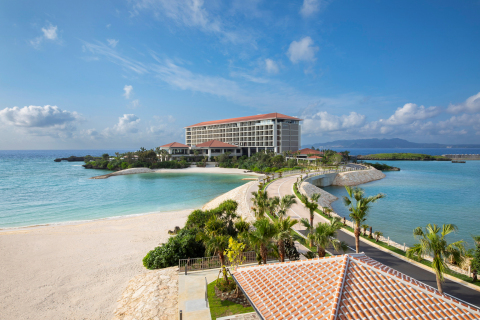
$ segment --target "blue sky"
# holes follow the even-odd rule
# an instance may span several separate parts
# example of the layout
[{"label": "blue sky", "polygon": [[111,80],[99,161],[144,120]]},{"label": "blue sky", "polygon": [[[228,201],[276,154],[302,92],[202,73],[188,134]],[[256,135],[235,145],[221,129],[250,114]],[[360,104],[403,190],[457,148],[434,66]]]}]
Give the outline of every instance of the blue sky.
[{"label": "blue sky", "polygon": [[404,138],[414,142],[480,143],[480,1],[373,1],[307,0],[275,2],[256,0],[217,1],[185,0],[120,0],[116,1],[7,1],[0,2],[0,149],[52,149],[153,147],[173,141],[184,142],[183,127],[197,122],[272,112],[278,112],[304,118],[302,143],[324,142],[340,139],[371,138]]}]

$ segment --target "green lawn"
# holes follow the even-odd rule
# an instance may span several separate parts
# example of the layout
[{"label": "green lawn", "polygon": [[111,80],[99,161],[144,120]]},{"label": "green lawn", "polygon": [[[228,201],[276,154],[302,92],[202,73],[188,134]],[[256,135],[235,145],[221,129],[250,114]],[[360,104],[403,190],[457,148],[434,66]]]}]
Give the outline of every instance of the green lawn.
[{"label": "green lawn", "polygon": [[254,312],[253,307],[244,307],[241,305],[227,300],[223,301],[216,297],[214,288],[216,280],[209,284],[208,285],[208,298],[211,315],[213,320],[218,318],[236,314],[240,314],[245,313]]}]

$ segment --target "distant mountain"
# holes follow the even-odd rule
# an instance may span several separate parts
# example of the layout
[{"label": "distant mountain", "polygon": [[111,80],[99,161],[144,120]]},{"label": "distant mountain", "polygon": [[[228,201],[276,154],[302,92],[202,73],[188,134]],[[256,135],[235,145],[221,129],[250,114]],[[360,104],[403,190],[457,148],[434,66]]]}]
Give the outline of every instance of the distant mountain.
[{"label": "distant mountain", "polygon": [[480,144],[453,144],[423,143],[418,143],[410,142],[406,140],[397,138],[391,139],[373,139],[367,139],[345,140],[338,140],[330,142],[310,144],[302,146],[304,147],[329,148],[480,148]]}]

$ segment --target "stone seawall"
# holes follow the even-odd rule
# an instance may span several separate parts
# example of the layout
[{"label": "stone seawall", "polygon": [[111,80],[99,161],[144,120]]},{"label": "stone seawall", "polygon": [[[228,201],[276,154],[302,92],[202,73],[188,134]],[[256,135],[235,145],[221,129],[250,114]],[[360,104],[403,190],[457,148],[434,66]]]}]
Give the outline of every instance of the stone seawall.
[{"label": "stone seawall", "polygon": [[355,186],[369,182],[379,180],[384,178],[387,176],[382,172],[372,168],[373,169],[356,171],[338,173],[331,185],[336,186]]},{"label": "stone seawall", "polygon": [[319,206],[322,207],[330,207],[331,203],[339,199],[335,196],[312,184],[308,182],[303,182],[300,187],[300,193],[306,195],[310,198],[313,194],[319,194],[321,195],[318,201]]}]

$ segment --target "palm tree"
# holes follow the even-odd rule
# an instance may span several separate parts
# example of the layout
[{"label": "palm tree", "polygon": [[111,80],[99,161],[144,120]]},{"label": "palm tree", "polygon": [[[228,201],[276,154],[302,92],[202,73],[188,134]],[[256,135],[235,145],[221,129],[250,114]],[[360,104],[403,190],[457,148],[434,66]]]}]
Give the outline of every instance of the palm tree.
[{"label": "palm tree", "polygon": [[298,221],[294,220],[293,219],[292,221],[290,217],[288,217],[284,219],[280,219],[275,222],[275,226],[277,230],[277,232],[274,238],[277,240],[277,245],[279,253],[280,262],[284,262],[285,260],[285,240],[289,240],[292,239],[291,230],[291,229],[294,225],[298,223]]},{"label": "palm tree", "polygon": [[379,231],[377,231],[374,233],[375,237],[375,242],[378,242],[380,237],[383,236],[383,232]]},{"label": "palm tree", "polygon": [[338,240],[337,235],[338,230],[342,228],[343,224],[341,223],[340,218],[336,217],[330,222],[322,223],[318,223],[311,233],[307,237],[317,248],[317,253],[319,257],[325,257],[327,247],[332,246],[337,252],[341,249],[344,253],[347,251],[348,247],[346,243]]},{"label": "palm tree", "polygon": [[252,208],[257,218],[263,218],[268,207],[268,200],[269,202],[268,194],[266,190],[264,191],[260,190],[257,192],[252,192],[253,198],[252,197],[253,205],[255,207]]},{"label": "palm tree", "polygon": [[293,204],[296,204],[296,200],[294,195],[284,195],[280,200],[278,214],[279,219],[283,219],[287,214],[288,210],[290,209]]},{"label": "palm tree", "polygon": [[310,225],[314,226],[313,225],[313,223],[315,210],[317,210],[319,206],[317,201],[320,196],[319,194],[313,194],[311,198],[312,201],[309,200],[307,196],[303,196],[302,199],[304,202],[305,207],[309,210],[310,216]]},{"label": "palm tree", "polygon": [[363,236],[367,236],[366,235],[367,230],[370,226],[366,224],[362,224],[361,227],[363,230]]},{"label": "palm tree", "polygon": [[274,216],[277,216],[276,212],[279,207],[280,203],[280,199],[278,196],[274,196],[276,197],[270,198],[267,202],[267,208],[269,213]]},{"label": "palm tree", "polygon": [[420,241],[411,248],[406,251],[406,256],[411,259],[415,258],[419,261],[421,261],[424,255],[433,255],[432,267],[436,274],[437,288],[440,293],[443,293],[442,286],[444,279],[443,273],[448,270],[447,259],[453,260],[453,262],[459,264],[463,262],[465,253],[465,242],[462,240],[448,244],[445,238],[447,235],[458,230],[455,224],[443,224],[441,228],[435,224],[428,224],[424,229],[417,227],[413,232],[414,238]]},{"label": "palm tree", "polygon": [[359,253],[360,247],[360,239],[359,241],[361,231],[360,229],[361,223],[365,221],[371,208],[371,204],[377,201],[377,200],[385,197],[385,195],[380,193],[374,196],[365,197],[363,189],[358,187],[353,188],[349,186],[345,186],[347,191],[348,195],[343,198],[345,206],[347,206],[350,212],[349,216],[353,221],[355,225],[354,232],[355,235],[356,253]]},{"label": "palm tree", "polygon": [[331,213],[334,211],[329,207],[325,207],[327,206],[323,207],[322,208],[324,213],[329,217],[331,217]]},{"label": "palm tree", "polygon": [[266,264],[267,260],[268,252],[268,248],[274,238],[278,232],[276,226],[267,218],[261,218],[253,223],[255,229],[248,233],[248,238],[250,243],[255,247],[259,248],[260,254],[262,258],[263,263]]}]

